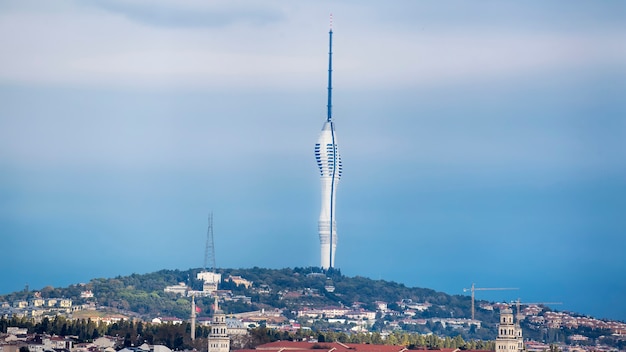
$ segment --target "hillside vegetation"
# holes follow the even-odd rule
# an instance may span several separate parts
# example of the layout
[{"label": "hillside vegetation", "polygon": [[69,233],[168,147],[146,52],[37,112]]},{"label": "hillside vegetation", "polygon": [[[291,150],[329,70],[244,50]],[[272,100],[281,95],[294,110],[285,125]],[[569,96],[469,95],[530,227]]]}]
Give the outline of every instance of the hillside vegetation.
[{"label": "hillside vegetation", "polygon": [[[345,306],[350,307],[355,302],[359,302],[362,308],[372,311],[376,310],[375,301],[387,302],[390,309],[399,311],[397,302],[410,299],[414,302],[427,302],[431,304],[430,308],[422,312],[418,311],[413,318],[451,317],[470,318],[470,300],[469,296],[451,295],[424,288],[411,288],[399,283],[382,280],[373,280],[362,276],[350,277],[342,275],[340,271],[331,269],[322,273],[320,268],[303,268],[267,269],[254,267],[250,269],[219,269],[223,279],[219,289],[231,290],[233,295],[243,295],[251,298],[251,304],[229,301],[221,306],[226,312],[231,313],[277,308],[282,309],[287,318],[295,318],[294,312],[304,307]],[[105,308],[133,316],[149,319],[159,316],[172,316],[187,319],[191,308],[189,298],[163,292],[166,286],[184,283],[196,290],[202,290],[202,282],[195,279],[200,269],[188,270],[164,270],[147,274],[135,274],[107,279],[98,278],[84,284],[72,285],[66,288],[45,287],[39,291],[42,298],[57,297],[71,298],[75,305],[90,302],[95,303],[99,309]],[[491,339],[495,337],[495,325],[497,318],[493,311],[476,310],[477,318],[483,321],[483,328],[465,337]],[[212,298],[197,298],[196,303],[200,309],[199,317],[211,315]],[[12,301],[32,298],[34,292],[18,292],[4,296],[0,300]],[[229,275],[240,276],[254,283],[249,289],[225,280]],[[442,335],[455,336],[452,331],[447,332],[442,327],[430,325],[429,330]],[[95,297],[88,299],[80,298],[80,292],[91,289]],[[284,298],[282,294],[288,292],[302,292],[295,299]],[[325,285],[331,285],[336,288],[332,293],[325,290]],[[259,287],[269,288],[269,293],[259,294]],[[379,331],[383,326],[373,327]]]}]

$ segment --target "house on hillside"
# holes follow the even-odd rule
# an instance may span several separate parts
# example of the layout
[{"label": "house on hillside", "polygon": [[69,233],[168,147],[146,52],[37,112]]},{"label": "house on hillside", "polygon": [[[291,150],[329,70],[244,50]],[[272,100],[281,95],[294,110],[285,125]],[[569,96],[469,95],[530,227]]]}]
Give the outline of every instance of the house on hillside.
[{"label": "house on hillside", "polygon": [[242,285],[247,289],[248,289],[252,286],[253,282],[245,279],[240,276],[236,276],[230,275],[229,276],[227,280],[232,282],[236,284],[237,285]]},{"label": "house on hillside", "polygon": [[183,320],[179,318],[175,317],[156,317],[150,321],[154,324],[168,324],[179,325],[183,323]]},{"label": "house on hillside", "polygon": [[164,289],[164,292],[172,293],[177,295],[186,296],[189,289],[185,283],[184,282],[177,285],[166,286]]}]

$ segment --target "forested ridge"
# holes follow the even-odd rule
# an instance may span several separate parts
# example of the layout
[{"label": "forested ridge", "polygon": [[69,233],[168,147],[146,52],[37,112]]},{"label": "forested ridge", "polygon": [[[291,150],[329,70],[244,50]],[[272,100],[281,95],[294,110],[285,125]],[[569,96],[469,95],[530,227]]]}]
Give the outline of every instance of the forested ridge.
[{"label": "forested ridge", "polygon": [[[425,325],[403,325],[404,332],[395,332],[387,343],[393,343],[397,337],[404,344],[433,347],[453,346],[471,348],[476,345],[475,340],[494,340],[499,312],[476,308],[476,318],[481,321],[481,327],[459,330],[444,326],[432,318],[470,318],[470,296],[452,295],[426,288],[408,287],[403,284],[384,280],[375,280],[361,276],[349,277],[334,269],[323,271],[317,267],[301,268],[267,269],[255,267],[248,269],[217,269],[223,277],[219,289],[233,292],[231,296],[245,296],[250,298],[250,303],[232,300],[220,303],[220,308],[229,314],[275,308],[281,309],[285,318],[297,320],[296,312],[304,307],[313,308],[332,306],[350,307],[357,301],[362,309],[377,311],[376,301],[387,302],[390,313],[370,327],[372,335],[341,332],[342,327],[320,320],[313,323],[311,333],[322,339],[333,341],[378,343],[386,324],[403,318],[399,304],[402,300],[431,304],[425,311],[415,310],[412,319],[426,319]],[[75,284],[64,288],[47,286],[38,290],[14,292],[0,297],[0,302],[13,302],[35,298],[71,298],[75,307],[82,304],[96,308],[99,314],[123,314],[132,320],[109,325],[97,324],[77,311],[67,318],[50,313],[39,322],[3,318],[0,325],[6,332],[6,326],[28,327],[31,332],[43,331],[74,335],[85,341],[104,334],[122,335],[126,343],[137,343],[140,338],[178,348],[193,347],[187,337],[190,329],[188,322],[175,327],[160,327],[140,321],[150,321],[155,317],[177,317],[187,321],[191,308],[190,298],[163,291],[165,287],[182,283],[194,290],[202,290],[202,282],[195,278],[202,269],[164,270],[146,274],[135,274],[110,278],[96,278],[86,283]],[[562,342],[570,335],[581,334],[595,338],[608,333],[604,331],[587,332],[582,329],[537,329],[523,320],[524,336],[547,342]],[[282,333],[266,330],[262,325],[252,333],[250,341],[240,342],[242,346],[279,339],[297,339],[303,336],[274,336]],[[196,304],[200,310],[198,318],[212,316],[213,299],[209,297],[196,297]],[[247,288],[227,280],[232,274],[253,282],[252,287]],[[426,333],[447,337],[426,341],[419,340],[413,332]],[[80,298],[83,291],[91,291],[94,298]],[[202,339],[208,332],[200,327],[197,335]],[[327,292],[325,286],[334,286],[334,292]],[[451,342],[457,336],[465,342]]]},{"label": "forested ridge", "polygon": [[[220,285],[220,289],[231,290],[234,295],[243,295],[251,297],[251,305],[235,302],[225,302],[224,309],[230,313],[234,313],[272,307],[292,310],[301,306],[350,305],[354,302],[361,302],[366,309],[375,310],[374,301],[388,302],[391,308],[402,299],[410,299],[416,302],[428,302],[432,304],[431,308],[421,313],[421,317],[470,317],[470,300],[468,296],[450,295],[425,288],[411,288],[399,283],[382,280],[373,280],[362,276],[350,277],[342,275],[340,271],[332,269],[322,274],[320,268],[302,268],[268,269],[255,267],[250,269],[221,269],[215,270],[222,274],[223,281]],[[202,282],[194,278],[201,269],[188,270],[161,270],[153,273],[93,279],[87,283],[71,285],[65,288],[52,287],[48,286],[36,291],[22,291],[0,296],[0,301],[26,300],[33,297],[34,292],[39,292],[42,298],[71,298],[75,305],[91,301],[100,306],[134,313],[141,317],[172,316],[183,318],[189,317],[190,299],[163,291],[166,286],[184,283],[196,290],[202,290]],[[240,276],[254,283],[252,288],[248,289],[225,280],[229,275]],[[279,293],[310,290],[319,294],[315,295],[304,295],[296,299],[282,299]],[[210,315],[211,298],[200,298],[196,303],[201,309],[200,316]],[[476,311],[480,320],[493,321],[493,313]],[[80,298],[80,292],[90,289],[95,296],[91,299]],[[272,291],[268,294],[259,294],[256,289],[262,285],[267,285]],[[330,283],[336,288],[332,294],[323,288]]]},{"label": "forested ridge", "polygon": [[[164,270],[152,273],[93,279],[86,283],[72,285],[64,288],[48,286],[36,291],[21,291],[1,296],[0,301],[29,300],[36,294],[42,298],[71,298],[74,304],[92,303],[101,311],[124,314],[139,319],[111,324],[96,323],[88,319],[70,319],[60,316],[44,317],[42,321],[36,322],[24,318],[0,319],[0,327],[5,331],[6,326],[27,327],[30,332],[44,332],[61,335],[72,335],[78,337],[78,341],[89,341],[102,335],[119,336],[125,346],[143,342],[163,344],[173,348],[197,348],[201,350],[208,331],[205,327],[197,327],[198,342],[193,342],[189,339],[190,325],[186,322],[180,325],[167,324],[162,326],[142,322],[158,316],[170,316],[188,319],[191,307],[189,298],[163,291],[166,286],[184,283],[192,289],[202,290],[202,282],[194,278],[202,269]],[[411,288],[399,283],[371,279],[364,277],[346,277],[338,270],[322,271],[318,268],[268,269],[254,267],[250,269],[217,269],[223,280],[219,288],[232,291],[233,295],[251,296],[251,304],[230,301],[222,303],[220,308],[229,313],[278,308],[289,318],[295,318],[294,312],[302,307],[349,306],[354,302],[360,302],[363,308],[376,311],[375,301],[387,301],[392,310],[401,299],[432,303],[432,307],[420,314],[424,317],[445,316],[469,314],[469,298],[464,296],[453,296],[423,288]],[[372,334],[335,332],[319,325],[308,332],[301,331],[296,333],[278,332],[260,327],[251,331],[251,335],[244,341],[238,341],[239,347],[248,347],[278,339],[288,340],[299,339],[306,337],[329,341],[400,344],[431,347],[490,347],[489,342],[465,341],[460,337],[428,337],[407,333],[394,333],[384,341],[379,331]],[[197,297],[196,303],[200,310],[199,317],[212,315],[213,300],[209,297]],[[227,280],[230,275],[240,276],[254,283],[250,289]],[[302,292],[297,298],[285,299],[282,295],[287,292]],[[91,290],[94,298],[81,298],[81,292]],[[336,288],[332,293],[325,290],[328,284]],[[265,287],[269,292],[259,293],[259,287]]]}]

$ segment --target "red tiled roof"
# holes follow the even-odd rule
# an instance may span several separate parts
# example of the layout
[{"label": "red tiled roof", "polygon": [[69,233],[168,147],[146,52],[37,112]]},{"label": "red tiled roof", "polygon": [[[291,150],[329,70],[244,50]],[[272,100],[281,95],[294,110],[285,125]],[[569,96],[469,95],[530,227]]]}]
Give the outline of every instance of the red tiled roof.
[{"label": "red tiled roof", "polygon": [[284,341],[276,341],[257,346],[255,350],[278,350],[282,349],[295,350],[308,350],[313,349],[314,344],[318,347],[324,345],[329,345],[329,343],[314,343],[306,342]]},{"label": "red tiled roof", "polygon": [[350,347],[350,349],[354,350],[358,352],[396,352],[405,351],[408,349],[404,346],[398,345],[387,345],[365,344],[350,344],[345,344]]},{"label": "red tiled roof", "polygon": [[[315,343],[307,342],[281,341],[277,341],[261,345],[256,347],[257,352],[260,350],[267,351],[294,351],[315,350],[320,352],[324,351],[343,352],[402,352],[407,350],[405,346],[384,345],[364,344],[345,344],[337,342],[319,342]],[[451,348],[450,351],[441,351],[444,352],[452,352]]]}]

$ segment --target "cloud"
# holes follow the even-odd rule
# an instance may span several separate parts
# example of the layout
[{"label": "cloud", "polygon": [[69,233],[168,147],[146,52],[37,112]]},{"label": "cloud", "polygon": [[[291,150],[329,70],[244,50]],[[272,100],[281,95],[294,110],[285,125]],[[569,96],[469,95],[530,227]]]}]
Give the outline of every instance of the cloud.
[{"label": "cloud", "polygon": [[[307,46],[294,36],[281,44],[275,39],[284,35],[284,29],[268,28],[257,30],[240,23],[236,26],[225,28],[191,28],[147,27],[129,19],[109,12],[89,11],[81,7],[67,11],[56,11],[43,13],[35,11],[16,11],[0,16],[0,38],[7,50],[0,57],[0,81],[22,83],[128,87],[181,86],[258,86],[290,81],[302,81],[302,75],[310,72],[312,59],[303,52],[273,49],[279,46],[295,48]],[[281,75],[289,79],[276,80]]]},{"label": "cloud", "polygon": [[283,20],[284,16],[281,10],[265,2],[263,6],[241,1],[212,1],[186,0],[173,2],[165,0],[150,1],[146,0],[132,1],[115,0],[109,1],[101,1],[94,0],[87,2],[92,6],[98,7],[116,14],[120,14],[139,23],[155,26],[176,27],[219,27],[231,25],[237,23],[248,23],[254,25],[265,25]]},{"label": "cloud", "polygon": [[[0,17],[0,40],[5,47],[0,57],[0,81],[45,84],[122,87],[250,87],[259,89],[269,87],[316,87],[323,83],[326,60],[327,41],[325,23],[328,7],[311,3],[295,4],[271,3],[266,7],[252,8],[239,2],[211,2],[191,1],[171,2],[119,1],[68,4],[44,11],[27,8],[8,10]],[[519,28],[501,23],[480,26],[475,22],[465,27],[453,21],[458,14],[445,17],[440,12],[441,22],[424,26],[388,23],[384,16],[392,10],[384,8],[377,14],[372,4],[340,3],[336,6],[335,54],[336,82],[346,87],[390,87],[465,82],[480,79],[496,79],[534,75],[541,76],[553,70],[576,72],[612,66],[625,71],[626,53],[622,33],[609,26],[564,31],[551,28]]]}]

